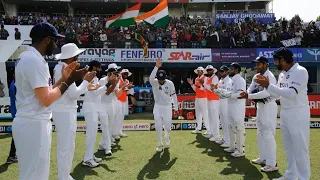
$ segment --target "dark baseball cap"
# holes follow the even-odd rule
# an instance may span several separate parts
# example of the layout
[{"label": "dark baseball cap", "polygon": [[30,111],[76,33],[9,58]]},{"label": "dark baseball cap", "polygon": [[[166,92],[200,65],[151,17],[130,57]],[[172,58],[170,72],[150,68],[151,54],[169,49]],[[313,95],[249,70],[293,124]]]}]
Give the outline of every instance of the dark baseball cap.
[{"label": "dark baseball cap", "polygon": [[224,65],[223,64],[220,68],[221,71],[229,71],[229,70],[228,66]]},{"label": "dark baseball cap", "polygon": [[98,60],[94,60],[90,62],[89,65],[90,68],[97,67],[101,67],[101,62],[97,61]]},{"label": "dark baseball cap", "polygon": [[284,47],[282,47],[278,49],[273,52],[273,57],[276,59],[281,59],[281,57],[282,57],[287,60],[292,60],[293,58],[293,53],[288,49]]},{"label": "dark baseball cap", "polygon": [[239,63],[235,62],[231,64],[230,67],[232,67],[236,68],[240,71],[241,71],[241,67]]},{"label": "dark baseball cap", "polygon": [[252,63],[258,63],[259,62],[268,64],[269,62],[270,61],[266,58],[262,56],[259,57],[257,57],[254,61],[253,59]]},{"label": "dark baseball cap", "polygon": [[158,71],[156,76],[158,80],[165,80],[167,76],[165,71],[164,70],[160,70]]},{"label": "dark baseball cap", "polygon": [[40,38],[44,38],[50,36],[48,37],[62,38],[66,37],[58,33],[57,29],[54,26],[47,22],[37,23],[31,30],[30,33],[30,37],[31,39]]}]

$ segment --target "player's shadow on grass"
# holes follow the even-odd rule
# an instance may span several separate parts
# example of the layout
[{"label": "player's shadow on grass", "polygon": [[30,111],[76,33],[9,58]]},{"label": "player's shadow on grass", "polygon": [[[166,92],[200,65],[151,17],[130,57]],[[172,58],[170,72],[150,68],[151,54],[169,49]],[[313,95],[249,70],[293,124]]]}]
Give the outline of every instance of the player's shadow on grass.
[{"label": "player's shadow on grass", "polygon": [[0,139],[3,139],[12,137],[12,134],[10,133],[5,133],[7,134],[2,134],[0,135]]},{"label": "player's shadow on grass", "polygon": [[[229,162],[227,167],[223,169],[220,173],[220,174],[227,175],[238,174],[243,175],[243,179],[248,180],[255,179],[255,180],[259,179],[263,179],[263,176],[259,169],[260,167],[257,168],[255,165],[251,164],[250,160],[249,160],[244,157],[240,158],[235,158],[231,156],[231,153],[227,153],[217,144],[213,142],[211,142],[201,134],[196,135],[196,140],[189,144],[193,144],[197,143],[195,142],[200,143],[195,146],[198,148],[204,148],[204,151],[201,153],[205,153],[209,155],[207,156],[217,157],[216,162],[224,163]],[[282,175],[277,172],[273,172],[275,173],[268,173],[267,175],[269,179],[276,178],[281,176]]]},{"label": "player's shadow on grass", "polygon": [[[82,180],[87,176],[98,176],[98,174],[95,170],[95,169],[96,168],[92,168],[85,166],[82,165],[82,162],[81,162],[76,166],[71,174],[72,177],[77,180]],[[112,158],[103,158],[104,161],[102,161],[98,167],[95,167],[98,168],[102,167],[108,171],[112,172],[116,172],[115,170],[111,170],[104,162],[110,160],[115,158],[110,157]]]},{"label": "player's shadow on grass", "polygon": [[159,177],[159,173],[162,171],[166,171],[170,170],[172,166],[176,163],[177,158],[175,158],[171,159],[169,149],[164,149],[164,152],[162,153],[155,153],[151,159],[149,159],[149,161],[143,168],[139,173],[137,177],[138,180],[143,180],[146,175],[147,180],[148,179],[155,179]]},{"label": "player's shadow on grass", "polygon": [[1,165],[0,166],[0,174],[7,171],[9,166],[10,165],[12,164],[5,163]]}]

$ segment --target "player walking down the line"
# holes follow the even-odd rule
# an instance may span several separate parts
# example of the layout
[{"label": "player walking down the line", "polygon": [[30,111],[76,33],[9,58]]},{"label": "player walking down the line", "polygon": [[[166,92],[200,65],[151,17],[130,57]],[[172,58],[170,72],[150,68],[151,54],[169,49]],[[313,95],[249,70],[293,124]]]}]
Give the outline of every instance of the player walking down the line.
[{"label": "player walking down the line", "polygon": [[272,82],[266,77],[259,74],[256,78],[256,82],[266,89],[270,93],[274,93],[280,96],[281,109],[280,118],[280,122],[282,133],[284,146],[287,159],[287,169],[284,175],[276,180],[289,180],[294,179],[305,180],[309,180],[311,175],[310,166],[309,144],[310,138],[310,108],[308,103],[307,86],[309,77],[306,69],[293,61],[293,53],[289,50],[285,48],[280,48],[274,52],[274,63],[279,70],[283,70],[279,76],[277,86],[272,84]]},{"label": "player walking down the line", "polygon": [[[220,98],[219,103],[219,111],[220,121],[222,128],[222,140],[219,142],[216,143],[221,144],[221,147],[225,148],[229,148],[230,146],[230,140],[229,127],[229,123],[230,119],[228,119],[228,99],[226,98]],[[220,67],[220,71],[219,71],[221,79],[219,81],[218,86],[218,90],[226,92],[230,91],[230,88],[229,90],[228,86],[231,81],[231,80],[228,75],[229,68],[226,66],[224,65]]]},{"label": "player walking down the line", "polygon": [[48,107],[61,97],[70,86],[77,80],[82,78],[86,74],[87,69],[76,70],[81,64],[74,62],[64,67],[61,71],[62,77],[52,87],[52,81],[50,75],[48,64],[43,57],[45,55],[52,55],[52,51],[56,46],[56,39],[65,37],[58,33],[55,27],[48,23],[38,23],[30,30],[30,37],[32,40],[32,45],[24,52],[19,57],[16,64],[15,75],[17,92],[16,97],[17,113],[12,125],[13,129],[13,135],[15,142],[18,157],[19,175],[19,180],[48,180],[49,176],[51,143],[52,124],[50,120],[52,115],[51,109]]},{"label": "player walking down the line", "polygon": [[276,85],[276,79],[272,72],[268,70],[268,59],[264,57],[258,57],[252,62],[256,64],[255,65],[258,74],[253,77],[252,82],[247,91],[242,93],[240,98],[252,99],[256,103],[257,111],[257,124],[258,138],[259,158],[251,161],[252,163],[262,165],[266,165],[260,169],[262,170],[260,171],[269,172],[277,171],[278,169],[276,166],[276,144],[275,135],[276,131],[277,109],[277,105],[275,100],[280,97],[276,94],[267,91],[266,89],[255,82],[256,76],[260,74],[268,78],[271,84]]},{"label": "player walking down the line", "polygon": [[158,70],[162,65],[161,61],[162,60],[158,59],[154,68],[150,75],[149,79],[150,85],[151,83],[155,103],[153,111],[155,122],[155,126],[158,142],[158,146],[156,150],[158,152],[163,152],[162,131],[163,127],[164,127],[166,143],[166,147],[170,149],[170,135],[172,120],[172,100],[173,102],[174,109],[177,113],[178,109],[178,102],[175,90],[175,87],[172,81],[166,79],[167,76],[165,70]]},{"label": "player walking down the line", "polygon": [[116,108],[117,112],[116,114],[114,126],[115,134],[119,136],[120,137],[127,137],[127,135],[122,132],[123,124],[124,119],[126,110],[125,108],[128,108],[128,103],[127,99],[129,88],[130,90],[133,86],[129,81],[127,78],[133,74],[127,69],[123,69],[120,73],[119,80],[119,86],[124,86],[122,85],[128,84],[128,86],[125,90],[117,99],[116,104]]},{"label": "player walking down the line", "polygon": [[[89,83],[92,81],[96,74],[96,71],[91,73],[87,73],[84,77],[84,79],[81,84],[77,87],[75,83],[71,84],[66,92],[58,101],[53,104],[52,109],[52,118],[54,122],[57,133],[57,155],[58,177],[59,180],[68,180],[73,179],[70,174],[72,166],[73,156],[74,158],[75,143],[77,124],[77,99],[88,90]],[[85,49],[79,49],[74,43],[69,43],[62,46],[61,50],[61,54],[57,54],[56,57],[57,60],[62,60],[54,67],[54,80],[59,80],[62,76],[61,71],[63,67],[73,62],[76,62],[78,58],[78,55],[85,51]]]},{"label": "player walking down the line", "polygon": [[[97,135],[98,127],[98,122],[100,118],[100,120],[107,115],[104,108],[102,108],[101,101],[101,95],[106,92],[107,88],[108,87],[104,86],[101,87],[98,82],[100,80],[95,76],[89,86],[89,90],[85,93],[83,105],[82,112],[84,115],[85,120],[87,128],[86,129],[86,149],[84,158],[83,163],[83,165],[91,167],[97,167],[102,160],[101,158],[98,158],[94,156],[94,149]],[[89,71],[92,72],[97,72],[97,73],[102,71],[101,65],[102,64],[98,61],[95,60],[90,62],[89,67]]]},{"label": "player walking down the line", "polygon": [[107,76],[99,80],[99,84],[102,86],[107,86],[107,91],[102,95],[101,99],[102,105],[106,114],[101,120],[102,127],[102,131],[103,135],[99,144],[99,150],[105,150],[106,155],[109,156],[112,154],[111,150],[111,146],[115,146],[116,145],[114,140],[111,135],[115,134],[114,130],[114,126],[115,116],[117,112],[116,109],[115,105],[118,97],[124,92],[124,89],[128,86],[123,84],[120,88],[119,85],[119,69],[122,68],[114,63],[108,65],[107,74]]},{"label": "player walking down the line", "polygon": [[205,136],[211,141],[221,141],[219,129],[219,97],[211,90],[211,86],[213,85],[217,85],[219,81],[218,77],[216,75],[217,69],[212,66],[213,65],[208,65],[205,70],[206,72],[207,77],[205,79],[204,86],[206,89],[207,100],[208,110],[209,124],[211,132]]},{"label": "player walking down the line", "polygon": [[231,155],[234,157],[240,157],[245,156],[244,150],[245,142],[245,128],[244,124],[245,112],[245,99],[238,99],[238,98],[242,92],[245,92],[246,87],[246,83],[244,79],[242,78],[240,74],[241,70],[241,66],[237,63],[232,63],[230,67],[231,70],[229,74],[232,78],[231,79],[231,84],[228,85],[230,89],[230,93],[228,100],[228,117],[230,120],[229,126],[230,136],[231,143],[229,148],[225,149],[223,149],[227,152],[233,152]]},{"label": "player walking down the line", "polygon": [[194,70],[194,71],[198,76],[195,80],[195,84],[194,84],[192,79],[188,78],[187,80],[190,85],[191,85],[192,89],[196,92],[195,107],[195,111],[197,123],[197,126],[196,129],[191,133],[196,134],[201,133],[202,127],[202,121],[203,119],[207,130],[204,134],[204,135],[211,134],[209,123],[207,100],[207,94],[206,94],[204,86],[205,78],[204,73],[205,75],[205,69],[201,66]]}]

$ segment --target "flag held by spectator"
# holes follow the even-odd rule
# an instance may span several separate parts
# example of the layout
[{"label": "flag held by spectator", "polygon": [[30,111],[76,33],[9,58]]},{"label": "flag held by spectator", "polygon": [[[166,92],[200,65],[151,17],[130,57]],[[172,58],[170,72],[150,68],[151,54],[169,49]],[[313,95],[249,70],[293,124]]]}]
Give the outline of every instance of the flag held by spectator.
[{"label": "flag held by spectator", "polygon": [[135,34],[135,39],[140,42],[141,45],[144,51],[142,52],[144,52],[143,56],[145,59],[148,55],[148,44],[144,38],[140,34],[136,33]]},{"label": "flag held by spectator", "polygon": [[154,9],[140,16],[135,18],[136,23],[137,22],[139,22],[143,21],[156,27],[166,26],[169,22],[168,5],[167,0],[162,0]]},{"label": "flag held by spectator", "polygon": [[127,27],[131,25],[135,25],[136,24],[134,18],[138,16],[140,10],[141,4],[142,3],[139,3],[134,6],[130,8],[126,11],[120,14],[118,14],[112,17],[108,18],[107,17],[106,28],[113,27]]},{"label": "flag held by spectator", "polygon": [[301,39],[299,36],[298,38],[294,38],[286,40],[281,41],[282,44],[286,47],[296,46],[297,45],[301,45]]}]

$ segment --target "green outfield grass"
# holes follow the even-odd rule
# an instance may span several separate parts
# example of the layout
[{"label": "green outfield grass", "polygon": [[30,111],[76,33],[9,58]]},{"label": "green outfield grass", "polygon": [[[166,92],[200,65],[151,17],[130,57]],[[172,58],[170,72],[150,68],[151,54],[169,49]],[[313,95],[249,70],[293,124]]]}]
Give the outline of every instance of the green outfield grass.
[{"label": "green outfield grass", "polygon": [[[104,159],[99,167],[92,169],[82,166],[82,162],[85,149],[85,135],[82,131],[77,133],[75,156],[73,162],[72,175],[76,180],[80,180],[84,179],[89,180],[104,180],[109,179],[118,180],[151,179],[176,180],[205,180],[228,179],[232,180],[243,179],[251,180],[268,179],[281,176],[286,168],[286,162],[281,135],[281,131],[277,130],[276,138],[277,142],[277,153],[279,172],[268,174],[260,173],[260,166],[251,164],[250,160],[258,157],[258,153],[256,139],[256,130],[252,129],[247,129],[246,150],[246,157],[238,159],[232,158],[229,154],[224,152],[217,144],[210,142],[201,135],[194,135],[190,133],[192,131],[172,131],[171,138],[172,142],[171,149],[162,153],[156,153],[156,136],[154,131],[126,132],[130,137],[121,140],[113,151],[114,153],[112,158],[105,158],[103,152],[97,152],[95,156],[104,158]],[[14,180],[18,178],[18,171],[17,164],[8,165],[4,164],[9,151],[11,139],[11,134],[0,134],[0,142],[1,146],[0,157],[0,180]],[[310,149],[311,157],[312,179],[320,179],[320,164],[319,160],[320,154],[320,143],[320,131],[312,128],[311,133]],[[50,180],[57,180],[56,152],[56,133],[53,133]],[[101,133],[98,133],[98,141],[101,137]]]}]

